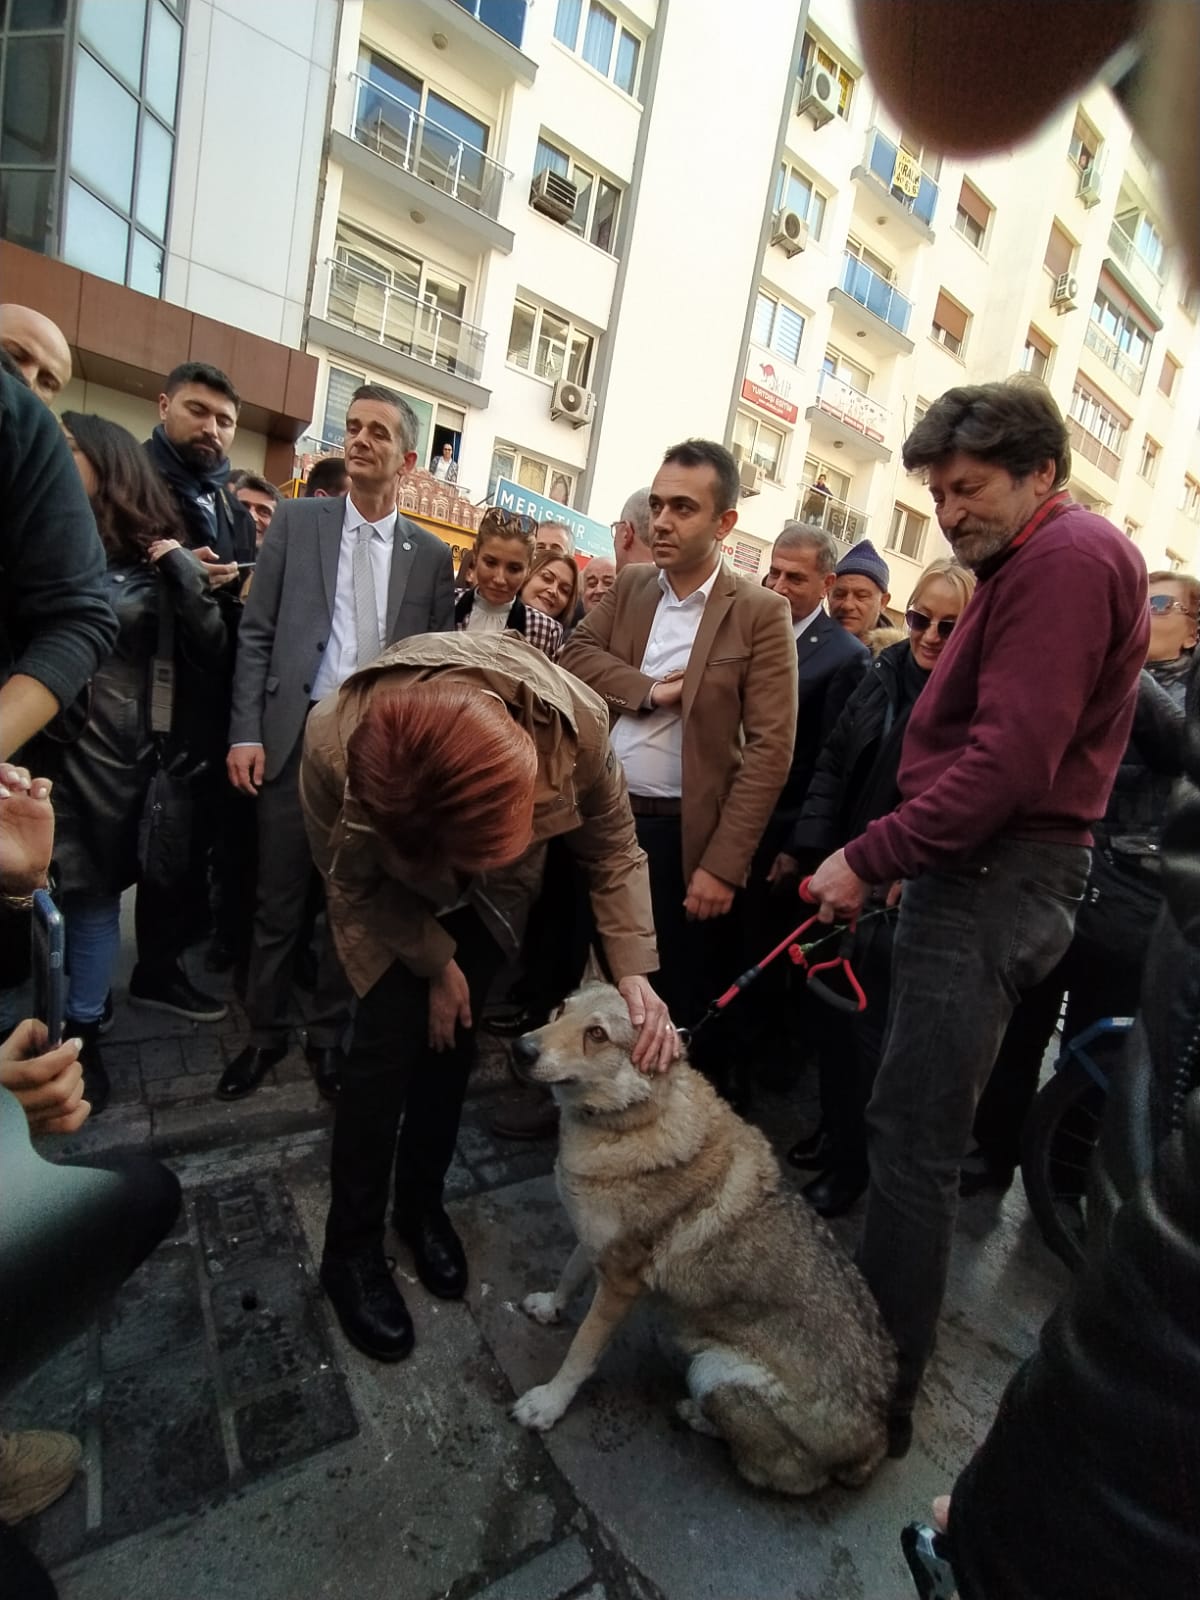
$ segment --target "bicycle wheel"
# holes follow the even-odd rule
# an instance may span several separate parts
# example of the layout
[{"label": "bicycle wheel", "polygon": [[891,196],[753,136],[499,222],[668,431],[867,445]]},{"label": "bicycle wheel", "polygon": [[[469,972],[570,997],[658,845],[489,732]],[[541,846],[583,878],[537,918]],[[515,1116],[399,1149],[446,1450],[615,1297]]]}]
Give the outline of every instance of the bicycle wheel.
[{"label": "bicycle wheel", "polygon": [[1079,1060],[1065,1060],[1034,1098],[1023,1132],[1021,1148],[1021,1173],[1030,1208],[1048,1247],[1073,1271],[1084,1261],[1087,1232],[1088,1183],[1092,1156],[1098,1139],[1107,1095]]}]

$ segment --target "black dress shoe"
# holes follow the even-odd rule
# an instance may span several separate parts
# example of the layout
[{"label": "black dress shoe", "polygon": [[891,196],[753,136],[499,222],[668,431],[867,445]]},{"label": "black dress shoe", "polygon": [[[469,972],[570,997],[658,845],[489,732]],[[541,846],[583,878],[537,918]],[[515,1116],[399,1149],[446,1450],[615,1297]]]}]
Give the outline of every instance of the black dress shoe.
[{"label": "black dress shoe", "polygon": [[787,1152],[786,1159],[793,1166],[800,1169],[823,1169],[828,1167],[833,1155],[831,1144],[823,1126],[819,1125],[813,1134],[796,1142]]},{"label": "black dress shoe", "polygon": [[129,999],[134,1006],[166,1012],[196,1022],[220,1022],[227,1014],[227,1006],[217,998],[197,989],[179,966],[160,972],[146,971],[138,965],[130,976]]},{"label": "black dress shoe", "polygon": [[340,1087],[340,1079],[345,1060],[344,1052],[337,1046],[308,1046],[305,1052],[306,1058],[313,1070],[314,1081],[320,1095],[331,1103],[336,1101]]},{"label": "black dress shoe", "polygon": [[399,1361],[410,1353],[414,1344],[413,1324],[403,1298],[393,1279],[389,1264],[380,1250],[374,1249],[346,1259],[325,1256],[320,1271],[320,1281],[335,1311],[347,1339],[358,1349],[379,1361]]},{"label": "black dress shoe", "polygon": [[226,1069],[219,1081],[216,1091],[216,1097],[224,1101],[234,1101],[246,1097],[256,1091],[268,1071],[286,1056],[289,1046],[285,1043],[270,1047],[246,1046]]},{"label": "black dress shoe", "polygon": [[826,1218],[838,1217],[849,1211],[866,1190],[869,1177],[864,1173],[838,1168],[832,1168],[823,1172],[803,1187],[802,1194],[817,1213]]},{"label": "black dress shoe", "polygon": [[444,1211],[440,1207],[428,1209],[414,1216],[407,1216],[397,1213],[394,1218],[395,1231],[411,1248],[419,1280],[432,1294],[444,1299],[459,1299],[464,1294],[468,1279],[467,1264],[462,1244]]}]

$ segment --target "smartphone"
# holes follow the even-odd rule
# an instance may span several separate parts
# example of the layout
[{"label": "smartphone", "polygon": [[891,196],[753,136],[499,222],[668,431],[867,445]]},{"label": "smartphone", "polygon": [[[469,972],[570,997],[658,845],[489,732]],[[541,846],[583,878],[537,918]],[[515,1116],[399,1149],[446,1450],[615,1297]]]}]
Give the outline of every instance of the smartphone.
[{"label": "smartphone", "polygon": [[240,575],[255,570],[256,562],[252,561],[250,562],[238,562],[237,567]]},{"label": "smartphone", "polygon": [[929,1526],[913,1522],[905,1527],[901,1534],[902,1550],[915,1584],[920,1600],[954,1600],[958,1593],[956,1581],[949,1558],[949,1546],[945,1536]]},{"label": "smartphone", "polygon": [[32,934],[33,1015],[47,1028],[47,1049],[53,1049],[62,1043],[66,1005],[65,932],[63,917],[46,890],[37,890],[33,895]]}]

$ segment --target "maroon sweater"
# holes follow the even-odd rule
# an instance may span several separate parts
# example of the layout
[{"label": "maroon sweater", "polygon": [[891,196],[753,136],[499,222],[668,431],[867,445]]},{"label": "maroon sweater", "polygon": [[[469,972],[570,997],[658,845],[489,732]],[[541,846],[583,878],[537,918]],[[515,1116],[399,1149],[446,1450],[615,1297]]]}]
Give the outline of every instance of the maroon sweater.
[{"label": "maroon sweater", "polygon": [[906,732],[899,775],[900,806],[846,846],[846,859],[856,875],[878,885],[966,858],[996,836],[1077,845],[1091,844],[1090,824],[1103,815],[1132,724],[1138,676],[1145,659],[1149,630],[1146,565],[1136,548],[1105,519],[1069,502],[978,586],[914,710]]}]

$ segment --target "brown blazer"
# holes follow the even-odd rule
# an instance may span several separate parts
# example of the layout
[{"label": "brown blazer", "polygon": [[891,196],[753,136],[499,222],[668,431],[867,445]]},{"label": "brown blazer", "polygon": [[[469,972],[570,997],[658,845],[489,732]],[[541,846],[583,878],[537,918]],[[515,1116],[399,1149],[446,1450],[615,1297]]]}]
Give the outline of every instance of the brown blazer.
[{"label": "brown blazer", "polygon": [[[299,793],[314,859],[326,883],[329,926],[347,978],[360,997],[369,991],[396,959],[422,977],[438,973],[454,955],[455,943],[437,919],[438,909],[465,897],[509,956],[518,953],[527,908],[540,887],[545,841],[560,834],[586,871],[597,929],[615,979],[654,972],[658,965],[645,856],[637,842],[623,775],[609,744],[608,716],[600,699],[513,632],[427,634],[391,647],[314,708],[306,721]],[[538,757],[533,849],[512,866],[468,879],[457,879],[448,871],[436,879],[416,880],[364,816],[346,784],[346,743],[378,689],[389,692],[440,675],[496,694],[535,741]]]},{"label": "brown blazer", "polygon": [[[735,887],[744,885],[756,849],[787,778],[793,754],[797,713],[797,656],[789,609],[783,598],[722,566],[705,607],[683,682],[682,841],[685,882],[698,866]],[[562,652],[561,665],[602,695],[614,716],[643,714],[654,680],[639,670],[661,594],[656,566],[640,563],[625,569],[601,602],[575,630]]]}]

